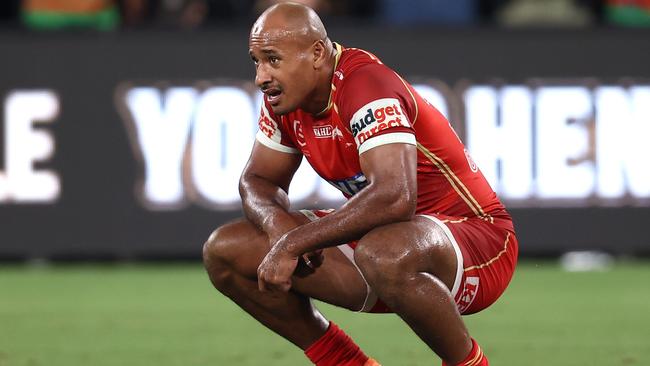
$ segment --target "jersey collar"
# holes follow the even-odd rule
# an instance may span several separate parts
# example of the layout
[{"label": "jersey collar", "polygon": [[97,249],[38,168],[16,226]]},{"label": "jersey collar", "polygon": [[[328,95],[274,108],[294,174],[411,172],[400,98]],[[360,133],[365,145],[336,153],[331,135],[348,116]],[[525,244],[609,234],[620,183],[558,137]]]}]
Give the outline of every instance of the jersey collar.
[{"label": "jersey collar", "polygon": [[[322,115],[329,111],[332,107],[333,103],[333,93],[336,89],[336,88],[333,82],[335,76],[334,75],[332,76],[331,87],[327,106],[320,112],[316,115],[318,116]],[[333,42],[334,47],[335,45],[336,52],[334,70],[334,72],[336,72],[343,49],[343,47],[339,44],[335,42]]]}]

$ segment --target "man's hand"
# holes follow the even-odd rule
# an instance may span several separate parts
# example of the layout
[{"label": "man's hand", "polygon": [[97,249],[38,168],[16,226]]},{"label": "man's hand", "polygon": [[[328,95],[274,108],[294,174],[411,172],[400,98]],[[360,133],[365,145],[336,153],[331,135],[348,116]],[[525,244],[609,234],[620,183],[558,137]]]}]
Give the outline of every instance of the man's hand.
[{"label": "man's hand", "polygon": [[290,253],[285,249],[284,240],[285,236],[273,245],[269,252],[262,261],[257,271],[258,279],[258,287],[260,291],[266,291],[279,290],[285,292],[289,291],[292,284],[291,277],[294,273],[298,264],[299,255]]},{"label": "man's hand", "polygon": [[299,259],[298,265],[294,273],[295,276],[302,278],[306,277],[311,274],[315,273],[316,269],[321,266],[324,260],[323,252],[322,248],[314,251],[303,254]]}]

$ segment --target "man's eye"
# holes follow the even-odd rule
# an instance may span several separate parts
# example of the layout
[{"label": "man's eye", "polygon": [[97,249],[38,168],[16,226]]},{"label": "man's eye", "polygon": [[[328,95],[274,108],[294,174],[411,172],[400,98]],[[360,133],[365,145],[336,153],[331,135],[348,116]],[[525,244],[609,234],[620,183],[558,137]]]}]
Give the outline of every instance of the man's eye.
[{"label": "man's eye", "polygon": [[270,56],[269,58],[269,62],[272,64],[277,64],[275,63],[279,62],[279,58],[275,56]]}]

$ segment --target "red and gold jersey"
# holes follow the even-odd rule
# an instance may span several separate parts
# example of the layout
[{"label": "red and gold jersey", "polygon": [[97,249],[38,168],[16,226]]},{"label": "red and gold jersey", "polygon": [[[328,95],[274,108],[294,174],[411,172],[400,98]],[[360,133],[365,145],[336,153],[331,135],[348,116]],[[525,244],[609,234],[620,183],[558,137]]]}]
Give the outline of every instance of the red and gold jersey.
[{"label": "red and gold jersey", "polygon": [[386,144],[401,143],[416,145],[418,153],[417,182],[418,192],[417,213],[429,213],[460,217],[480,217],[491,221],[494,217],[509,218],[504,208],[445,117],[415,91],[413,87],[371,53],[355,48],[345,48],[337,45],[337,59],[332,81],[329,105],[325,111],[315,116],[299,109],[286,115],[275,116],[265,98],[259,121],[258,141],[268,147],[282,152],[303,154],[318,174],[349,197],[365,187],[368,183],[360,167],[359,155],[372,148]]}]

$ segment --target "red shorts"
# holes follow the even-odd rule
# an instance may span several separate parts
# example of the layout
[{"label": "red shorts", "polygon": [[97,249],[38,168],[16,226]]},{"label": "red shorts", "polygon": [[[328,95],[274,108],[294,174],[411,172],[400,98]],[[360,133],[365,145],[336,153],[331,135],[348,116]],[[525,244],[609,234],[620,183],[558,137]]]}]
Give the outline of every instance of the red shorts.
[{"label": "red shorts", "polygon": [[[454,247],[457,259],[457,268],[455,280],[451,293],[461,314],[471,314],[483,310],[496,301],[505,290],[513,276],[517,261],[518,251],[518,243],[510,219],[494,218],[490,222],[477,217],[468,218],[426,214],[422,216],[431,220],[432,224],[441,227]],[[392,312],[389,308],[380,301],[369,286],[365,304],[360,311],[369,312]],[[313,220],[328,214],[333,210],[302,210],[303,214]],[[354,264],[353,252],[356,242],[337,246]]]}]

